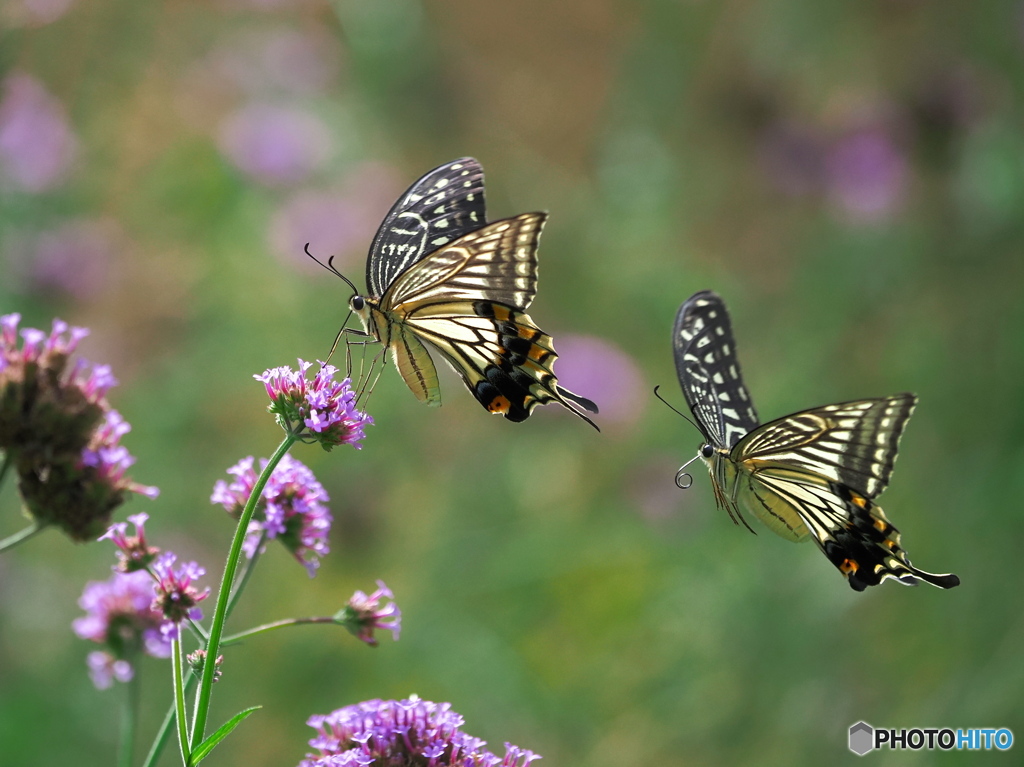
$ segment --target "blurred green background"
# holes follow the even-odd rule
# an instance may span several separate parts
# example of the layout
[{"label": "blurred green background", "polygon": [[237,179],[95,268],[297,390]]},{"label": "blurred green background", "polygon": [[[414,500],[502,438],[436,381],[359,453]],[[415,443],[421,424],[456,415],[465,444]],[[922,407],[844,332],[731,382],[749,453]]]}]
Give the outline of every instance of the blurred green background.
[{"label": "blurred green background", "polygon": [[[1024,738],[1024,619],[1019,570],[1024,529],[1024,131],[1024,5],[1018,2],[887,0],[422,2],[418,0],[3,0],[0,20],[0,313],[21,311],[24,325],[47,328],[53,315],[91,329],[82,356],[111,364],[121,383],[109,397],[135,428],[123,442],[138,459],[132,476],[163,491],[155,502],[135,498],[118,515],[148,510],[150,539],[206,566],[214,586],[232,530],[225,513],[207,501],[214,482],[243,455],[269,456],[280,438],[253,373],[325,355],[345,312],[346,288],[302,255],[305,241],[361,284],[366,247],[384,212],[405,186],[432,166],[466,154],[485,166],[491,219],[540,208],[552,212],[540,249],[540,291],[530,315],[556,339],[563,383],[602,405],[601,434],[552,407],[517,425],[485,414],[452,374],[443,375],[444,408],[422,408],[389,368],[370,403],[375,420],[362,451],[295,448],[333,496],[332,551],[314,581],[278,546],[266,555],[229,629],[288,616],[334,613],[354,590],[385,579],[404,613],[402,640],[370,650],[343,632],[315,626],[269,635],[230,652],[214,700],[214,722],[250,704],[264,705],[207,763],[295,765],[307,750],[307,717],[368,698],[419,696],[450,702],[497,752],[506,740],[542,753],[545,765],[807,765],[857,763],[846,747],[847,726],[862,719],[881,727],[1009,727]],[[745,376],[764,420],[818,404],[913,390],[920,396],[884,506],[916,565],[963,578],[952,592],[887,584],[856,595],[812,544],[795,547],[760,527],[756,539],[717,510],[703,471],[687,493],[673,486],[675,469],[696,452],[700,436],[650,395],[656,383],[680,406],[669,336],[677,305],[702,288],[715,288],[730,305]],[[112,764],[123,686],[98,693],[84,670],[90,646],[69,630],[84,582],[108,577],[110,545],[76,546],[53,532],[0,557],[0,761],[5,765]],[[1020,743],[1006,754],[875,753],[875,764],[1020,763]],[[167,663],[144,662],[143,741],[170,702]],[[0,537],[22,527],[12,483],[0,493]]]}]

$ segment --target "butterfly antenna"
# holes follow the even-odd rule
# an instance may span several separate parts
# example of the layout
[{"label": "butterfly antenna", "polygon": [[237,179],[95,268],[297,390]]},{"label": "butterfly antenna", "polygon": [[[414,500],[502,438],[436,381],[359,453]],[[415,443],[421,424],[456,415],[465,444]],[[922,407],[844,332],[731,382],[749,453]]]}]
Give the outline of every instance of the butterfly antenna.
[{"label": "butterfly antenna", "polygon": [[321,266],[334,274],[345,282],[352,290],[354,294],[358,294],[358,290],[352,281],[343,275],[333,264],[334,256],[331,256],[325,264],[311,254],[308,242],[304,247],[304,253]]},{"label": "butterfly antenna", "polygon": [[674,412],[681,416],[703,435],[703,433],[693,420],[680,411],[659,394],[660,385],[654,388],[653,392],[655,396]]}]

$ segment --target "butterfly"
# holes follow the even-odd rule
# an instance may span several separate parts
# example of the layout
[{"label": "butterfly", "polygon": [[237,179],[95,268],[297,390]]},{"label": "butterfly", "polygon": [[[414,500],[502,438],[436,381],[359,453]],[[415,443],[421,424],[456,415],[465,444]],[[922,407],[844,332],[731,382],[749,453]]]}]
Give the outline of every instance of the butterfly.
[{"label": "butterfly", "polygon": [[[740,510],[749,511],[780,536],[794,542],[812,539],[857,592],[891,578],[909,586],[922,580],[947,590],[960,584],[955,574],[931,574],[913,566],[900,544],[900,535],[874,500],[889,484],[900,437],[918,399],[910,393],[816,407],[761,424],[741,376],[729,317],[723,300],[711,291],[701,291],[684,302],[677,313],[673,331],[674,358],[683,394],[704,440],[697,455],[708,467],[717,504],[749,528]],[[677,473],[677,484],[682,485],[687,464]]]},{"label": "butterfly", "polygon": [[412,184],[387,213],[372,242],[366,265],[367,295],[360,295],[354,286],[349,308],[361,319],[366,334],[389,350],[400,375],[418,400],[433,406],[441,404],[436,368],[425,343],[431,345],[456,372],[484,409],[518,423],[526,419],[538,405],[556,402],[597,428],[585,413],[598,413],[595,403],[560,386],[552,368],[557,357],[552,340],[526,313],[537,291],[537,244],[547,214],[527,213],[490,223],[486,221],[483,169],[474,158],[461,158],[433,169]]}]

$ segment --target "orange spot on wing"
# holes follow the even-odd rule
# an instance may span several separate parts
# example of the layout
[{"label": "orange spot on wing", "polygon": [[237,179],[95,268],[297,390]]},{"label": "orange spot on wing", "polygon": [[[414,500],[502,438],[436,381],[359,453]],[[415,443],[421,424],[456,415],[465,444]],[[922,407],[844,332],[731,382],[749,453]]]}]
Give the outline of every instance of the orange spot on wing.
[{"label": "orange spot on wing", "polygon": [[839,565],[839,568],[844,575],[848,575],[856,572],[859,568],[858,563],[854,560],[847,558]]},{"label": "orange spot on wing", "polygon": [[510,312],[508,308],[498,305],[493,305],[494,317],[499,321],[504,322],[509,320]]},{"label": "orange spot on wing", "polygon": [[873,522],[874,527],[881,532],[885,532],[889,527],[887,523],[882,519],[876,518]]},{"label": "orange spot on wing", "polygon": [[857,506],[862,509],[866,508],[868,504],[867,499],[855,493],[851,493],[851,501]]},{"label": "orange spot on wing", "polygon": [[510,401],[503,396],[500,395],[493,398],[487,406],[489,412],[497,414],[503,414],[508,412],[510,408]]}]

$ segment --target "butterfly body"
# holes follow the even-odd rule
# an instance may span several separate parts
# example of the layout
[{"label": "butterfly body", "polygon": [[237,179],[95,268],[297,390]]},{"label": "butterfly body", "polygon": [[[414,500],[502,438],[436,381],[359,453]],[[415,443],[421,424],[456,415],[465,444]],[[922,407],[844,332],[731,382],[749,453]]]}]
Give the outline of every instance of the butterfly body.
[{"label": "butterfly body", "polygon": [[796,542],[812,539],[858,592],[891,577],[907,585],[922,580],[945,589],[960,584],[957,575],[928,573],[913,566],[900,544],[900,535],[874,500],[889,483],[901,434],[918,400],[910,393],[822,406],[795,413],[761,425],[740,374],[728,313],[720,297],[706,290],[686,300],[677,314],[673,338],[676,365],[684,395],[705,440],[697,453],[709,470],[717,504],[727,510],[734,521],[746,523],[742,512],[750,513],[781,537]]},{"label": "butterfly body", "polygon": [[556,356],[551,338],[538,328],[526,311],[535,296],[537,283],[537,245],[547,214],[529,213],[489,223],[485,219],[482,170],[475,160],[466,157],[435,169],[413,184],[387,215],[373,242],[367,264],[368,296],[353,296],[349,305],[362,322],[365,332],[388,349],[403,379],[419,400],[429,405],[441,404],[437,374],[427,346],[433,347],[458,374],[475,398],[489,411],[516,422],[526,420],[536,406],[555,401],[594,426],[583,411],[598,412],[595,404],[560,387],[552,369]]}]

